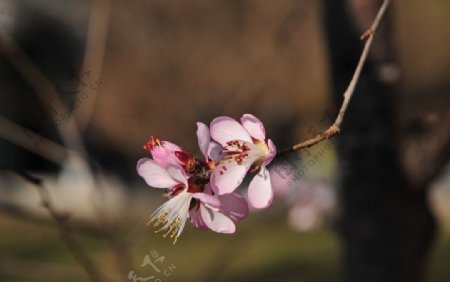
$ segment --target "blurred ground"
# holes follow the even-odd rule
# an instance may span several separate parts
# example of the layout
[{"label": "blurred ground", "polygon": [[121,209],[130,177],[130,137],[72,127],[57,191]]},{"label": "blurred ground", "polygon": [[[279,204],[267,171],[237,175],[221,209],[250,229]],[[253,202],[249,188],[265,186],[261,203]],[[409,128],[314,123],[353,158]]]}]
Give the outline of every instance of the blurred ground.
[{"label": "blurred ground", "polygon": [[[141,276],[160,275],[153,268],[140,266],[145,256],[153,250],[165,258],[161,266],[166,268],[173,264],[175,269],[167,281],[194,281],[211,276],[216,281],[297,281],[308,282],[341,281],[341,273],[339,269],[339,247],[334,232],[328,228],[300,234],[293,231],[287,226],[284,218],[267,218],[267,214],[258,213],[239,225],[240,230],[237,234],[229,236],[197,231],[189,226],[176,246],[152,233],[151,229],[139,229],[145,237],[133,243],[132,256],[134,263],[132,270]],[[0,281],[20,282],[37,281],[85,281],[84,273],[73,260],[51,226],[43,228],[39,225],[17,221],[2,215],[0,221],[2,228],[0,235]],[[430,264],[430,282],[447,282],[450,278],[447,265],[450,258],[450,232],[446,231],[439,236]],[[109,250],[105,244],[91,237],[80,236],[81,241],[90,255],[94,256],[99,264],[101,271],[107,275],[114,273],[115,266]],[[156,266],[160,266],[159,262],[155,262]]]}]

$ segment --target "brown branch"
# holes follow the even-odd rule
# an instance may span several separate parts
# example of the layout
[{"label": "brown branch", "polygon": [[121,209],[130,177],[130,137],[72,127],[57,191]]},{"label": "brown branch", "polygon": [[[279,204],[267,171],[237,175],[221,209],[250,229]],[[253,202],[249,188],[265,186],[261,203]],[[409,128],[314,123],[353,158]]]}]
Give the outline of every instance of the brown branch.
[{"label": "brown branch", "polygon": [[[5,58],[24,79],[33,90],[34,90],[41,102],[49,113],[54,119],[59,133],[68,147],[75,149],[84,155],[84,150],[77,126],[73,117],[65,115],[65,106],[55,89],[52,83],[42,71],[38,67],[16,41],[6,33],[2,32],[0,35],[0,52]],[[57,117],[65,117],[62,122],[57,120]]]},{"label": "brown branch", "polygon": [[0,117],[0,137],[29,151],[43,157],[48,160],[53,162],[56,164],[62,164],[65,159],[67,155],[71,150],[65,148],[57,143],[38,134],[27,128],[21,126],[1,116]]},{"label": "brown branch", "polygon": [[[110,21],[111,5],[111,0],[93,0],[91,4],[89,23],[85,52],[83,60],[82,68],[89,71],[91,74],[87,78],[84,84],[89,85],[95,84],[96,80],[99,81],[101,74],[105,55],[106,43]],[[90,93],[89,97],[77,110],[74,114],[75,114],[78,126],[82,130],[86,127],[92,115],[94,108],[97,94],[99,87],[95,89],[89,88]],[[80,81],[78,87],[81,93],[84,87]]]},{"label": "brown branch", "polygon": [[67,222],[69,215],[58,212],[52,202],[48,189],[40,178],[35,177],[25,172],[17,172],[23,177],[37,188],[44,208],[46,209],[56,225],[60,234],[61,239],[72,254],[75,259],[86,272],[92,281],[97,282],[102,281],[98,268],[91,259],[87,256],[82,247],[74,237],[72,236],[71,229]]},{"label": "brown branch", "polygon": [[[43,217],[29,209],[28,209],[23,205],[12,202],[5,201],[4,199],[0,199],[0,214],[8,217],[12,219],[20,220],[22,221],[39,225],[43,227],[47,227],[51,225],[48,219]],[[89,221],[78,220],[76,221],[72,221],[71,225],[71,229],[72,233],[81,234],[88,237],[97,238],[104,236],[105,232],[103,226],[99,226]]]},{"label": "brown branch", "polygon": [[300,143],[294,145],[288,148],[277,151],[277,157],[292,152],[308,147],[310,147],[320,142],[339,134],[342,122],[358,81],[364,65],[366,61],[374,39],[374,36],[378,29],[380,23],[391,0],[384,0],[370,28],[361,36],[361,40],[366,40],[365,44],[352,78],[346,90],[343,95],[344,99],[338,114],[333,124],[328,129],[312,138]]}]

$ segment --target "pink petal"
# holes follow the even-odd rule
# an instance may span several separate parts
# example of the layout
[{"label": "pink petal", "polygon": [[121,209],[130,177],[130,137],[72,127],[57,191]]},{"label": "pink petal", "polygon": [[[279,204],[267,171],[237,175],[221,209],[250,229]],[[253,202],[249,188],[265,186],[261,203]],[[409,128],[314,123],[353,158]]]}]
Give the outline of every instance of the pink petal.
[{"label": "pink petal", "polygon": [[277,150],[274,144],[271,139],[268,139],[267,142],[269,150],[269,152],[265,158],[264,163],[264,165],[268,165],[276,156],[277,152]]},{"label": "pink petal", "polygon": [[183,149],[182,148],[168,141],[162,141],[160,146],[155,146],[151,151],[152,156],[155,161],[164,166],[166,166],[170,159],[171,159],[175,158],[174,154],[176,151],[180,151]]},{"label": "pink petal", "polygon": [[169,159],[173,157],[169,151],[161,146],[157,146],[152,150],[151,151],[152,156],[154,160],[163,166],[166,166],[169,160]]},{"label": "pink petal", "polygon": [[203,229],[208,229],[208,227],[203,220],[202,216],[201,215],[200,208],[194,208],[189,211],[190,219],[192,224],[195,228],[205,230]]},{"label": "pink petal", "polygon": [[222,150],[223,152],[223,147],[217,143],[213,141],[209,143],[208,154],[208,158],[211,160],[218,161],[223,159]]},{"label": "pink petal", "polygon": [[213,172],[210,177],[210,182],[208,186],[214,194],[218,194],[218,189],[214,182],[215,180],[214,181],[215,175],[214,177],[214,172]]},{"label": "pink petal", "polygon": [[235,231],[235,225],[233,221],[222,213],[212,210],[206,207],[202,204],[200,206],[200,210],[201,216],[206,226],[213,231],[220,233],[234,233]]},{"label": "pink petal", "polygon": [[266,208],[270,205],[273,199],[273,191],[269,172],[263,165],[261,169],[258,173],[253,179],[250,184],[248,188],[248,197],[250,204],[254,207],[258,209]]},{"label": "pink petal", "polygon": [[186,185],[187,186],[188,177],[186,174],[186,173],[179,163],[173,158],[171,158],[165,168],[168,173],[171,177],[171,178],[175,180],[179,183],[182,183]]},{"label": "pink petal", "polygon": [[205,189],[204,187],[203,193],[205,193],[209,195],[213,195],[213,191],[211,187],[211,183],[207,183],[205,186]]},{"label": "pink petal", "polygon": [[168,141],[163,141],[161,142],[162,146],[163,147],[169,151],[169,152],[182,151],[182,148],[179,146],[175,144]]},{"label": "pink petal", "polygon": [[221,210],[225,215],[229,217],[235,221],[239,221],[243,219],[248,215],[249,211],[248,204],[245,198],[240,194],[234,191],[234,193],[227,194],[218,197],[221,202]]},{"label": "pink petal", "polygon": [[265,140],[265,129],[263,124],[259,119],[254,116],[250,114],[244,114],[241,118],[240,120],[243,126],[253,138],[260,140]]},{"label": "pink petal", "polygon": [[209,195],[205,193],[193,193],[193,198],[195,198],[201,201],[202,203],[215,208],[219,208],[221,205],[221,203],[218,198],[211,195]]},{"label": "pink petal", "polygon": [[223,146],[226,146],[226,143],[233,140],[240,140],[249,142],[253,142],[249,134],[241,124],[235,120],[229,117],[222,116],[216,118],[211,122],[210,131],[211,137],[216,141]]},{"label": "pink petal", "polygon": [[226,171],[224,168],[225,164],[220,164],[214,171],[211,176],[210,180],[213,191],[221,195],[230,193],[234,191],[242,182],[248,170],[249,169],[245,166],[235,164],[226,166]]},{"label": "pink petal", "polygon": [[210,141],[210,136],[209,129],[204,123],[198,122],[197,123],[197,133],[198,143],[200,150],[205,158],[206,159],[208,159],[208,152]]},{"label": "pink petal", "polygon": [[137,171],[140,176],[144,178],[145,182],[150,186],[158,188],[169,188],[179,184],[179,183],[174,180],[166,170],[166,169],[159,164],[155,161],[147,158],[143,158],[138,161],[137,166]]}]

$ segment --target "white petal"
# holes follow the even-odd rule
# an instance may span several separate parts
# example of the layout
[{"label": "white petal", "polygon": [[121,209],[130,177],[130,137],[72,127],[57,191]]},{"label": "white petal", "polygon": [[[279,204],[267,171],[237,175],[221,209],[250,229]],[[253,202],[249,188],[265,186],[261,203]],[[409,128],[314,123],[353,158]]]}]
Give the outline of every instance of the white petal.
[{"label": "white petal", "polygon": [[207,158],[208,157],[211,160],[218,161],[223,159],[222,150],[223,152],[223,147],[217,143],[213,141],[209,143],[208,154]]},{"label": "white petal", "polygon": [[221,213],[210,209],[201,204],[200,206],[200,210],[202,218],[205,224],[213,231],[220,233],[234,233],[235,231],[235,225],[233,221],[229,218]]},{"label": "white petal", "polygon": [[188,177],[186,174],[186,173],[179,163],[173,158],[171,159],[170,159],[168,165],[167,163],[166,169],[170,176],[179,183],[183,183],[183,184],[187,185]]},{"label": "white petal", "polygon": [[205,193],[194,193],[193,192],[192,197],[197,199],[201,201],[202,203],[207,205],[211,207],[218,208],[221,206],[221,203],[218,198],[211,195],[209,195]]},{"label": "white petal", "polygon": [[[213,172],[210,180],[212,189],[220,195],[227,194],[233,192],[242,182],[248,170],[249,169],[245,166],[234,163],[228,164],[225,160],[225,163],[218,166]],[[226,170],[223,168],[226,167]]]},{"label": "white petal", "polygon": [[210,133],[212,138],[216,141],[223,146],[226,146],[227,142],[235,140],[240,140],[250,142],[252,142],[251,136],[249,134],[241,124],[235,120],[229,117],[222,116],[214,119],[211,123],[211,129]]},{"label": "white petal", "polygon": [[179,146],[175,144],[168,141],[162,141],[161,143],[164,148],[171,152],[180,151],[182,151],[182,148]]},{"label": "white petal", "polygon": [[240,120],[243,126],[253,138],[260,140],[264,140],[265,138],[265,129],[263,124],[259,119],[254,116],[250,114],[244,114],[241,118]]},{"label": "white petal", "polygon": [[245,198],[237,192],[226,194],[218,197],[221,203],[221,211],[233,220],[238,221],[243,219],[247,216],[249,211],[248,204]]},{"label": "white petal", "polygon": [[210,136],[209,129],[204,123],[198,122],[197,122],[197,132],[198,144],[201,151],[206,160],[207,158],[208,160],[208,152],[210,141]]},{"label": "white petal", "polygon": [[152,214],[150,223],[153,223],[154,228],[158,228],[156,232],[164,232],[165,236],[169,235],[175,239],[174,243],[183,231],[185,224],[186,220],[189,215],[189,209],[192,198],[192,194],[187,192],[185,189],[178,194],[170,199],[156,210]]},{"label": "white petal", "polygon": [[268,171],[265,166],[262,166],[261,169],[251,182],[248,188],[248,197],[250,204],[254,207],[258,209],[266,208],[272,203],[273,197],[273,191],[271,183],[270,175]]},{"label": "white petal", "polygon": [[208,227],[203,220],[202,216],[201,215],[200,208],[196,209],[191,209],[189,212],[191,222],[194,227],[198,229],[208,229]]},{"label": "white petal", "polygon": [[150,186],[158,188],[170,188],[178,184],[171,176],[166,170],[166,169],[152,159],[145,158],[138,160],[137,166],[137,170],[139,175],[144,178],[145,182]]}]

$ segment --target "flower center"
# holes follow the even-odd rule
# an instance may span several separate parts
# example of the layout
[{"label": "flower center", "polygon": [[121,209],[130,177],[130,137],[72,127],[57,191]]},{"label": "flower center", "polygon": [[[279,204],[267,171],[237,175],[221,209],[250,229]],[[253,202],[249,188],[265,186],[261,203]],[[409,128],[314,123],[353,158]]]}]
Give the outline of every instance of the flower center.
[{"label": "flower center", "polygon": [[260,160],[264,160],[265,155],[270,151],[266,143],[255,139],[254,143],[242,141],[235,140],[227,142],[224,152],[224,156],[225,162],[235,162],[239,165],[251,165],[256,162]]},{"label": "flower center", "polygon": [[234,140],[235,141],[231,141],[227,142],[225,147],[224,148],[224,159],[229,162],[234,161],[238,164],[242,165],[244,161],[249,155],[251,151],[251,148],[250,143],[247,142]]},{"label": "flower center", "polygon": [[254,144],[263,152],[263,155],[267,155],[270,151],[268,146],[267,143],[260,140],[254,140]]}]

